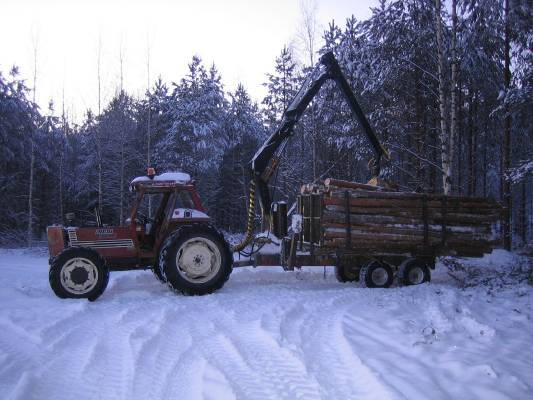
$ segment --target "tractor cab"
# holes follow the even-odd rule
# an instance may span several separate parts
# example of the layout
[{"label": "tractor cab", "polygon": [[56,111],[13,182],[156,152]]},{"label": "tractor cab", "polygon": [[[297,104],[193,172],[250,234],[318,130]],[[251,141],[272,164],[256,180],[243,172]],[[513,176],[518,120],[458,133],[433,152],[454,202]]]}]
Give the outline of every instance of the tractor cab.
[{"label": "tractor cab", "polygon": [[152,174],[150,170],[148,175],[135,178],[130,185],[130,190],[137,195],[131,211],[130,217],[125,222],[135,230],[141,253],[146,252],[151,253],[159,248],[163,239],[172,231],[182,224],[189,224],[195,222],[209,222],[210,218],[204,211],[201,201],[198,195],[193,182],[188,174],[180,172],[169,172],[158,175]]}]

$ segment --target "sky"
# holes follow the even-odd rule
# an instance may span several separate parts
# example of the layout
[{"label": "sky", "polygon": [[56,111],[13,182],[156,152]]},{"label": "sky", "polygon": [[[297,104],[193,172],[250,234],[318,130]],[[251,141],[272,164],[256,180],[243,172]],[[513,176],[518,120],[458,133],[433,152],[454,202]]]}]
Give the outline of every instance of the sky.
[{"label": "sky", "polygon": [[[101,103],[103,108],[120,86],[120,61],[122,53],[122,79],[124,90],[135,96],[141,96],[146,90],[149,80],[151,84],[159,75],[167,83],[178,82],[186,73],[193,55],[199,55],[207,66],[215,63],[226,89],[233,90],[241,82],[254,100],[260,102],[265,93],[266,74],[273,71],[274,62],[284,45],[296,45],[298,28],[301,24],[301,0],[195,0],[191,1],[169,0],[95,0],[91,1],[71,0],[0,0],[3,17],[0,26],[0,71],[6,76],[13,65],[17,65],[28,86],[33,88],[34,48],[37,52],[36,102],[46,111],[52,98],[56,115],[61,114],[63,103],[70,118],[79,122],[88,108],[98,111],[97,71],[99,51],[101,76]],[[314,0],[319,31],[325,30],[332,19],[342,27],[347,17],[353,14],[359,19],[369,18],[371,6],[376,6],[378,0]]]}]

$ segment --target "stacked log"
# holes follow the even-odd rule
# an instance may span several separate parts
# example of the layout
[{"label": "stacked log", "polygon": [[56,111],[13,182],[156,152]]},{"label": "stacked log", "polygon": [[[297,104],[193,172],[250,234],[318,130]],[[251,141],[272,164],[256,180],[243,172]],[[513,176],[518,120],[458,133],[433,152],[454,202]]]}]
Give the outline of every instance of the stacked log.
[{"label": "stacked log", "polygon": [[493,247],[498,243],[494,230],[495,226],[500,219],[501,207],[498,203],[482,198],[478,198],[392,191],[382,187],[375,187],[353,182],[349,182],[327,179],[322,187],[304,187],[302,191],[303,195],[312,191],[322,194],[322,212],[320,225],[322,231],[321,244],[332,249],[347,248],[357,251],[373,253],[409,253],[443,255],[478,256],[491,252]]}]

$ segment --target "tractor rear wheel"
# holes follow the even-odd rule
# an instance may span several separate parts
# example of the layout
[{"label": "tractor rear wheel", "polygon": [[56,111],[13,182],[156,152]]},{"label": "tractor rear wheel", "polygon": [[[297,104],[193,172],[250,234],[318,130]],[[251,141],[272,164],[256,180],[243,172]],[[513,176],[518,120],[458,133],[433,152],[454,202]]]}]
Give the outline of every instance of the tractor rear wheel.
[{"label": "tractor rear wheel", "polygon": [[171,288],[187,295],[201,295],[211,293],[221,288],[228,279],[232,270],[233,260],[232,254],[229,246],[221,233],[212,226],[205,224],[195,224],[182,227],[171,234],[165,242],[160,253],[159,264],[161,273]]},{"label": "tractor rear wheel", "polygon": [[49,273],[49,282],[52,289],[58,298],[86,298],[91,301],[96,300],[106,289],[109,279],[109,270],[106,265],[104,260],[94,249],[79,247],[69,247],[62,252],[51,262]]},{"label": "tractor rear wheel", "polygon": [[167,283],[167,281],[164,275],[162,274],[161,269],[158,264],[157,262],[151,269],[154,275],[158,281],[164,284],[165,283]]}]

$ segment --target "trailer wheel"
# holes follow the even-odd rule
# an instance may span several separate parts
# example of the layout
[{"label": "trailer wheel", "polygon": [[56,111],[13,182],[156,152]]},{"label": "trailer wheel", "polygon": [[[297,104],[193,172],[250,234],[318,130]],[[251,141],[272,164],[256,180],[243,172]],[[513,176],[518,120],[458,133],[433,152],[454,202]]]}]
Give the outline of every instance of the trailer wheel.
[{"label": "trailer wheel", "polygon": [[205,224],[196,224],[182,227],[177,230],[168,237],[163,246],[160,255],[159,263],[163,277],[167,280],[167,284],[174,290],[187,295],[201,295],[211,293],[221,288],[228,279],[232,270],[233,258],[228,244],[221,233],[212,226]]},{"label": "trailer wheel", "polygon": [[370,261],[360,269],[360,281],[363,287],[376,288],[386,288],[390,287],[393,282],[394,274],[391,266],[383,262],[375,261]]},{"label": "trailer wheel", "polygon": [[347,282],[352,282],[357,281],[359,277],[357,272],[352,269],[350,269],[345,266],[335,266],[335,276],[338,282],[344,283]]},{"label": "trailer wheel", "polygon": [[62,252],[51,262],[49,273],[49,283],[56,296],[60,298],[86,298],[91,301],[96,300],[106,289],[109,279],[109,270],[103,258],[94,249],[79,247],[69,247]]},{"label": "trailer wheel", "polygon": [[411,258],[402,262],[399,268],[398,275],[398,280],[400,284],[407,285],[416,285],[431,281],[430,280],[431,278],[430,270],[427,264],[423,260]]}]

